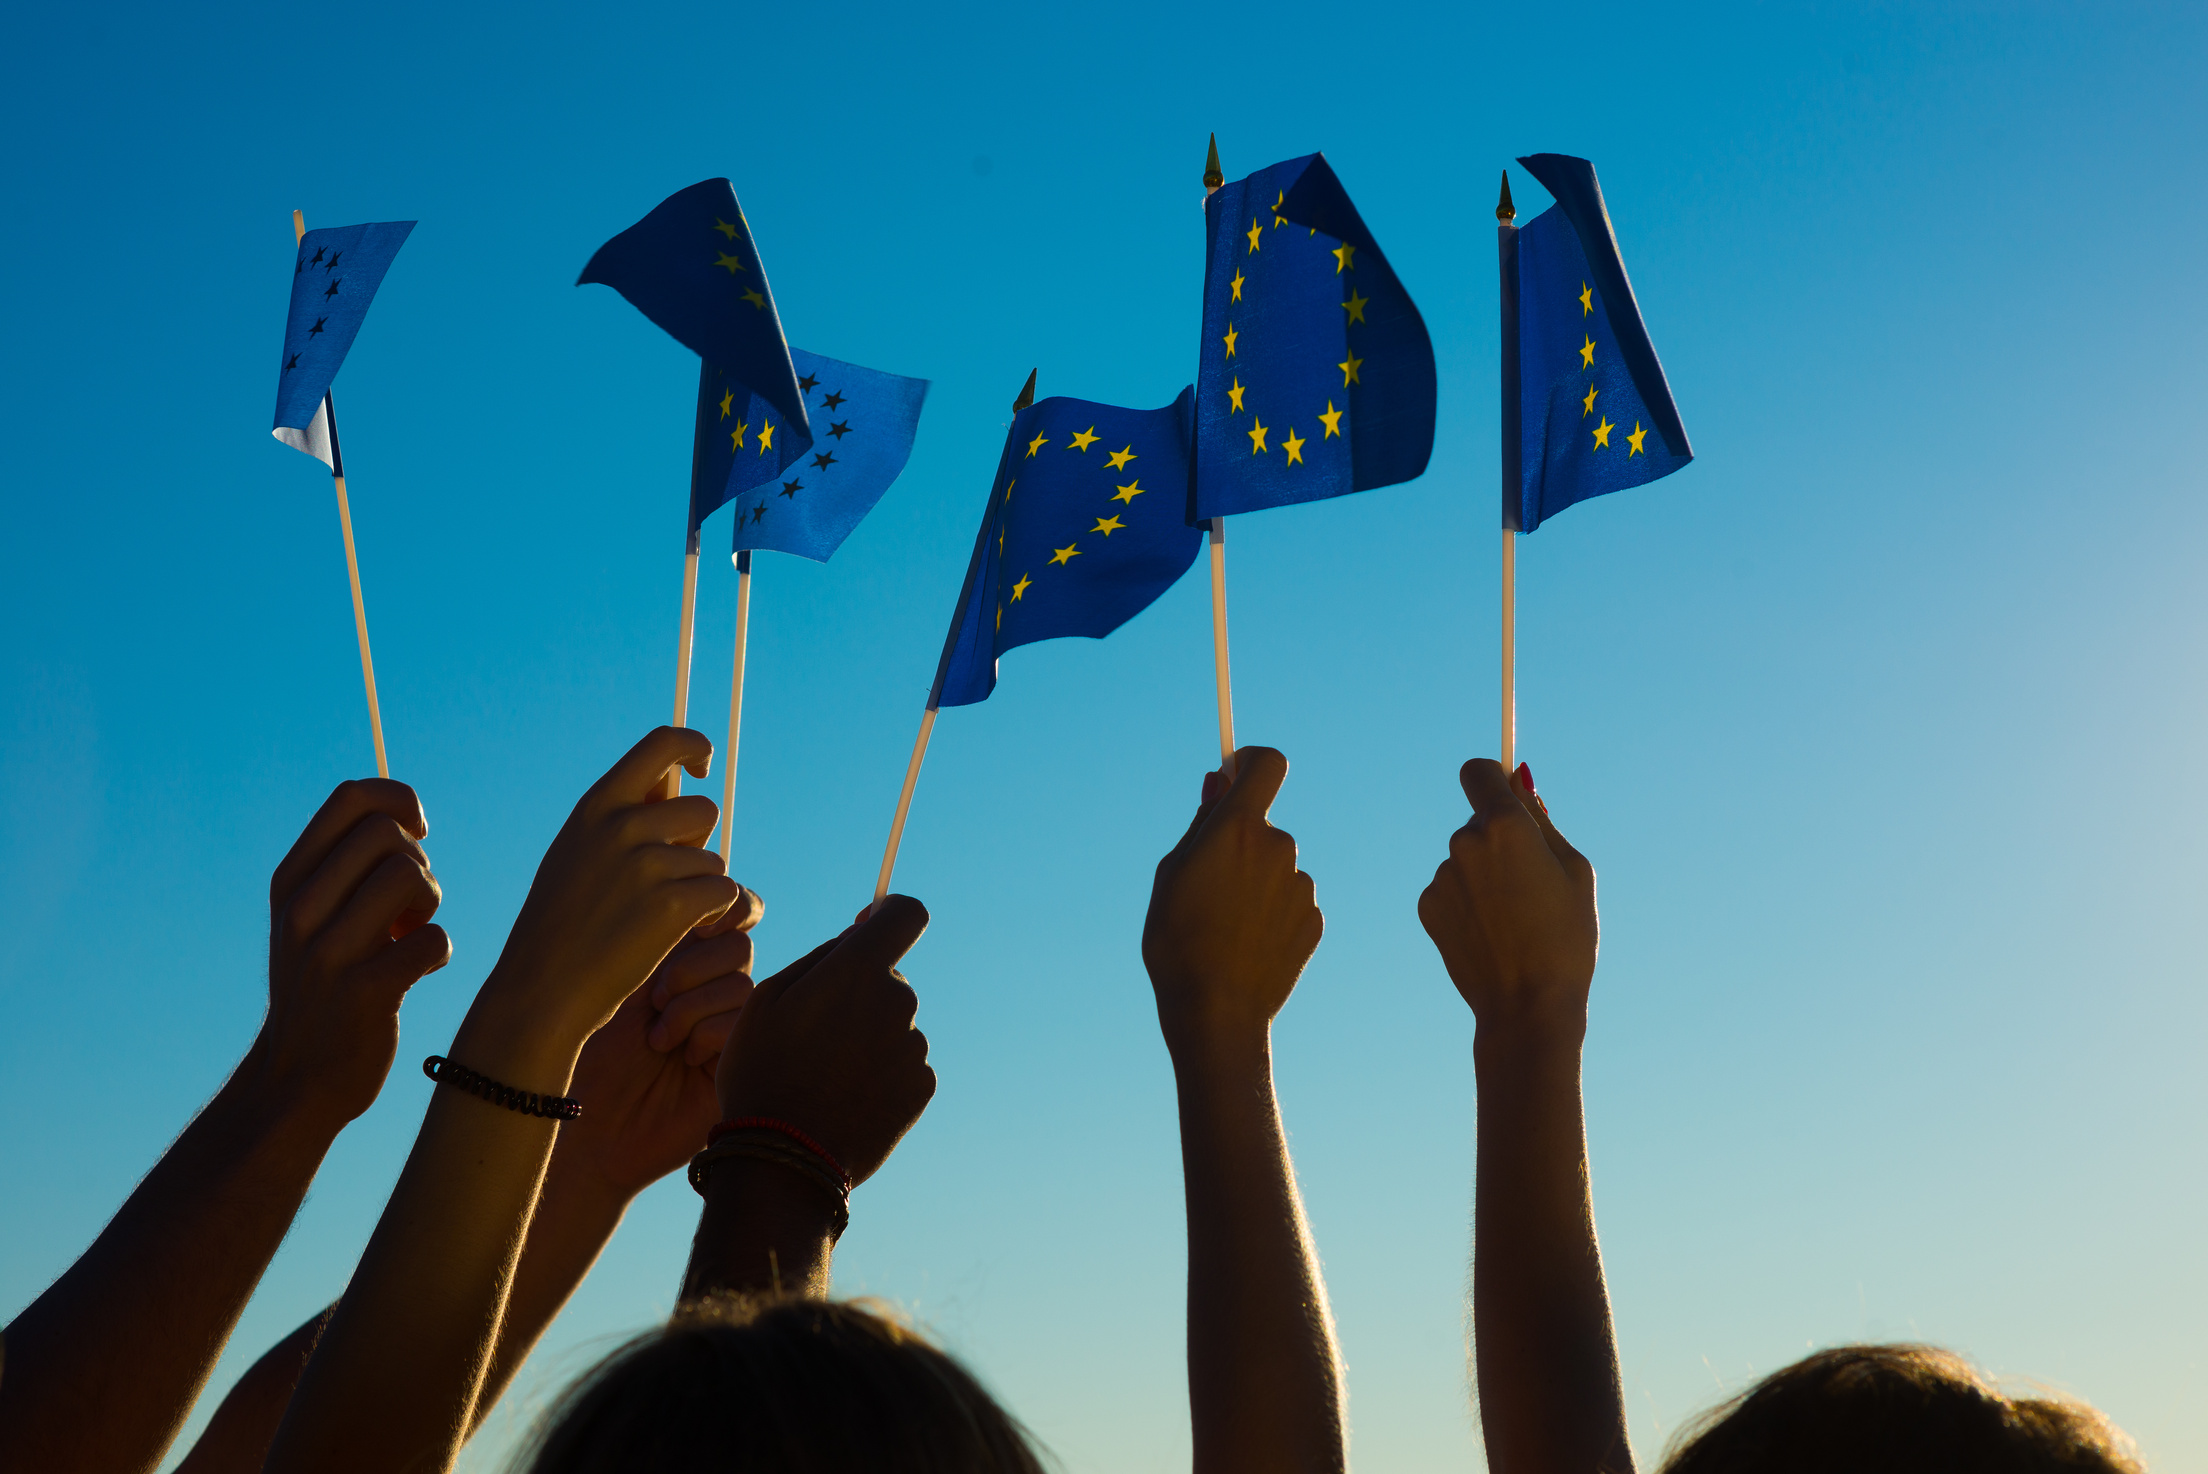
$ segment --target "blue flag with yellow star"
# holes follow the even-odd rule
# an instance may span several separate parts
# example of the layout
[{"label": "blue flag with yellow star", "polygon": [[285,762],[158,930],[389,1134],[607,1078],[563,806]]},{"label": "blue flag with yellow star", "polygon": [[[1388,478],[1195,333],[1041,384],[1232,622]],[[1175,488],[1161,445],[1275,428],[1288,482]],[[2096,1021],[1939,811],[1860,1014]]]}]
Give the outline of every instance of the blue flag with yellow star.
[{"label": "blue flag with yellow star", "polygon": [[820,432],[817,446],[799,441],[804,453],[789,451],[781,417],[763,398],[734,386],[709,365],[702,372],[693,466],[692,527],[726,501],[737,501],[733,551],[776,550],[826,562],[902,472],[912,449],[929,382],[874,370],[792,348],[798,386]]},{"label": "blue flag with yellow star", "polygon": [[730,180],[705,180],[667,198],[639,222],[602,245],[580,273],[576,284],[599,283],[611,286],[672,337],[776,408],[802,438],[811,438],[804,403],[766,274]]},{"label": "blue flag with yellow star", "polygon": [[1503,528],[1530,534],[1548,517],[1583,500],[1653,481],[1682,468],[1693,458],[1692,450],[1628,278],[1593,167],[1586,159],[1542,153],[1517,160],[1553,195],[1556,204],[1514,234],[1503,232]]},{"label": "blue flag with yellow star", "polygon": [[930,697],[931,708],[985,701],[996,685],[998,657],[1019,645],[1065,636],[1103,638],[1159,598],[1193,563],[1204,535],[1185,521],[1194,391],[1185,388],[1173,404],[1149,412],[1055,396],[1018,411],[1013,420]]},{"label": "blue flag with yellow star", "polygon": [[1201,356],[1196,391],[1195,473],[1188,514],[1192,521],[1316,500],[1413,479],[1425,470],[1433,442],[1438,387],[1431,343],[1420,315],[1322,154],[1274,165],[1214,191],[1205,204],[1209,226]]},{"label": "blue flag with yellow star", "polygon": [[415,221],[372,223],[307,231],[298,243],[272,435],[280,440],[337,468],[336,454],[322,405],[387,271],[415,225]]}]

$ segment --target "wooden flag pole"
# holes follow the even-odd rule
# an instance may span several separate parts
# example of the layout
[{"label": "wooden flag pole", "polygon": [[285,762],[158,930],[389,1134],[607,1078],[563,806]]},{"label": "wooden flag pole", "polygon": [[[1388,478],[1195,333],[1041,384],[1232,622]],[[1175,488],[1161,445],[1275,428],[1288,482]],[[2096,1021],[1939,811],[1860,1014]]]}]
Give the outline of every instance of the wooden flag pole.
[{"label": "wooden flag pole", "polygon": [[[1231,782],[1235,775],[1235,742],[1233,718],[1225,588],[1224,517],[1209,518],[1209,556],[1216,694],[1223,775]],[[1215,133],[1210,138],[1204,181],[1206,201],[1225,182],[1219,161]]]},{"label": "wooden flag pole", "polygon": [[[687,533],[678,641],[678,663],[672,724],[678,728],[686,725],[692,655],[700,538],[699,529],[693,525]],[[680,796],[683,770],[678,766],[669,770],[662,797],[669,799]]]},{"label": "wooden flag pole", "polygon": [[751,550],[738,552],[735,558],[738,580],[730,711],[725,755],[720,849],[725,866],[731,860],[733,798],[739,746],[748,634],[748,619],[751,583]]},{"label": "wooden flag pole", "polygon": [[[334,406],[334,395],[326,391],[323,409],[330,437],[333,479],[345,554],[360,657],[378,776],[388,778],[389,772],[359,570]],[[304,239],[303,211],[294,209],[295,245]]]},{"label": "wooden flag pole", "polygon": [[[1515,530],[1506,522],[1501,534],[1500,701],[1500,762],[1507,775],[1516,769],[1515,646]],[[1502,350],[1505,360],[1501,377],[1504,402],[1500,423],[1504,437],[1513,434],[1518,406],[1513,401],[1517,391],[1515,303],[1510,297],[1515,255],[1515,213],[1505,168],[1497,210],[1499,253],[1505,261]],[[1512,446],[1503,445],[1503,505],[1510,506],[1521,490],[1511,482]]]},{"label": "wooden flag pole", "polygon": [[[936,684],[932,685],[898,800],[873,896],[877,904],[887,895],[921,767],[938,712],[942,672],[939,668]],[[1014,416],[1033,405],[1038,372],[1032,370],[1013,407]],[[971,591],[971,582],[960,594],[960,606],[952,626],[952,639],[956,636],[959,618],[963,618],[964,604]],[[981,546],[977,538],[977,558]],[[985,518],[983,537],[988,524]]]}]

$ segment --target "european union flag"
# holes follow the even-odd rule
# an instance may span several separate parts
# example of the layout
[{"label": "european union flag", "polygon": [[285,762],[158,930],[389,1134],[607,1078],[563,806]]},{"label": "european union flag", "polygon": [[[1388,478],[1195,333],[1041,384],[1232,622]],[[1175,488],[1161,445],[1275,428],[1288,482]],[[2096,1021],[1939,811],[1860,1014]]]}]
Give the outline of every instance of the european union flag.
[{"label": "european union flag", "polygon": [[1548,517],[1583,500],[1653,481],[1687,465],[1693,452],[1628,279],[1593,167],[1586,159],[1541,153],[1517,160],[1553,195],[1556,204],[1514,234],[1503,231],[1503,528],[1530,534]]},{"label": "european union flag", "polygon": [[273,430],[277,439],[338,468],[323,404],[385,274],[415,225],[413,221],[372,223],[307,231],[298,243]]},{"label": "european union flag", "polygon": [[730,180],[705,180],[667,198],[638,223],[600,246],[576,282],[610,285],[671,336],[775,407],[804,440],[811,438],[803,400],[766,274]]},{"label": "european union flag", "polygon": [[702,372],[693,466],[692,527],[726,501],[737,500],[733,550],[773,549],[826,562],[899,476],[911,452],[929,381],[885,373],[793,348],[790,354],[808,410],[822,415],[819,448],[790,453],[781,417],[764,399],[741,389],[708,365]]},{"label": "european union flag", "polygon": [[1160,597],[1194,562],[1203,534],[1185,522],[1194,391],[1186,388],[1172,405],[1145,412],[1058,396],[1020,409],[1012,423],[928,705],[932,707],[979,703],[994,691],[998,656],[1019,645],[1064,636],[1104,637]]},{"label": "european union flag", "polygon": [[1274,165],[1214,191],[1206,202],[1209,229],[1202,352],[1196,388],[1195,474],[1188,515],[1194,521],[1337,496],[1415,478],[1425,470],[1433,443],[1437,390],[1433,350],[1421,317],[1322,154]]}]

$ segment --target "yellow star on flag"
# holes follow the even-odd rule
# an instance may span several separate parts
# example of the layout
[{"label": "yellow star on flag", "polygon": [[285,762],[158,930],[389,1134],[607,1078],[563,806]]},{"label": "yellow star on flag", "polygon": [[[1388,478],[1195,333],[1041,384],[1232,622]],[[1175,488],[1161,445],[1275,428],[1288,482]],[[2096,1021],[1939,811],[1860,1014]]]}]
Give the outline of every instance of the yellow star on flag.
[{"label": "yellow star on flag", "polygon": [[742,296],[744,300],[749,301],[757,310],[763,310],[766,304],[765,298],[755,290],[747,290]]},{"label": "yellow star on flag", "polygon": [[[1047,443],[1047,436],[1040,434],[1029,443],[1027,454],[1028,458],[1034,457],[1039,449]],[[1007,489],[1009,495],[1009,485]]]},{"label": "yellow star on flag", "polygon": [[732,241],[737,233],[737,226],[721,221],[716,217],[714,229],[719,231]]},{"label": "yellow star on flag", "polygon": [[1341,304],[1349,313],[1347,321],[1352,324],[1361,324],[1365,322],[1364,309],[1370,300],[1362,297],[1353,287],[1352,298]]},{"label": "yellow star on flag", "polygon": [[1238,376],[1228,391],[1230,399],[1230,412],[1239,412],[1243,410],[1243,397],[1246,392],[1245,386],[1240,386]]},{"label": "yellow star on flag", "polygon": [[1254,216],[1252,226],[1247,233],[1249,244],[1249,252],[1254,253],[1258,250],[1262,232],[1262,227]]},{"label": "yellow star on flag", "polygon": [[1125,525],[1116,514],[1110,517],[1098,519],[1094,530],[1107,536],[1112,532],[1120,529]]},{"label": "yellow star on flag", "polygon": [[1607,448],[1609,444],[1609,433],[1615,427],[1606,419],[1594,429],[1594,443],[1596,448]]},{"label": "yellow star on flag", "polygon": [[1599,391],[1591,385],[1583,403],[1583,416],[1591,412]]},{"label": "yellow star on flag", "polygon": [[1581,352],[1584,367],[1591,367],[1595,346],[1592,342],[1591,338],[1587,338],[1582,347]]},{"label": "yellow star on flag", "polygon": [[731,412],[733,400],[733,390],[725,391],[720,406],[720,418],[725,420]]},{"label": "yellow star on flag", "polygon": [[1023,574],[1022,578],[1014,585],[1012,593],[1013,601],[1018,602],[1024,597],[1024,592],[1032,583],[1032,579]]},{"label": "yellow star on flag", "polygon": [[1248,434],[1253,442],[1253,454],[1266,452],[1268,448],[1265,442],[1269,429],[1253,419],[1253,428]]},{"label": "yellow star on flag", "polygon": [[1346,361],[1337,365],[1345,374],[1345,388],[1348,384],[1360,382],[1358,371],[1363,361],[1352,354]]},{"label": "yellow star on flag", "polygon": [[1635,429],[1627,435],[1630,446],[1629,455],[1644,453],[1643,442],[1647,433],[1636,421]]},{"label": "yellow star on flag", "polygon": [[1092,425],[1088,430],[1075,434],[1070,443],[1069,448],[1084,451],[1099,438],[1094,434]]},{"label": "yellow star on flag", "polygon": [[722,252],[718,253],[714,265],[725,267],[732,275],[741,272],[745,269],[737,257]]},{"label": "yellow star on flag", "polygon": [[1236,353],[1236,341],[1239,335],[1230,320],[1224,339],[1226,350],[1226,357],[1233,358]]},{"label": "yellow star on flag", "polygon": [[731,434],[732,442],[732,450],[741,449],[748,434],[748,422],[739,421],[738,425]]},{"label": "yellow star on flag", "polygon": [[1353,258],[1356,246],[1346,243],[1332,251],[1337,259],[1337,275],[1346,270],[1354,270]]},{"label": "yellow star on flag", "polygon": [[1051,564],[1069,564],[1071,558],[1080,554],[1075,544],[1069,544],[1066,548],[1054,550],[1051,560]]},{"label": "yellow star on flag", "polygon": [[1297,436],[1291,426],[1283,443],[1283,449],[1287,452],[1288,464],[1302,464],[1301,449],[1306,442]]},{"label": "yellow star on flag", "polygon": [[771,421],[763,424],[759,433],[759,451],[762,455],[772,447],[772,439],[775,427]]},{"label": "yellow star on flag", "polygon": [[1232,279],[1230,283],[1231,294],[1230,301],[1239,302],[1242,298],[1242,287],[1246,278],[1237,270],[1236,274]]},{"label": "yellow star on flag", "polygon": [[1118,487],[1112,499],[1130,505],[1134,497],[1143,494],[1145,489],[1139,487],[1139,480]]},{"label": "yellow star on flag", "polygon": [[1130,445],[1122,451],[1108,454],[1109,469],[1113,470],[1124,469],[1131,460],[1137,458]]},{"label": "yellow star on flag", "polygon": [[1579,297],[1583,310],[1583,316],[1591,314],[1591,289],[1583,281],[1583,288]]},{"label": "yellow star on flag", "polygon": [[1325,425],[1324,439],[1338,435],[1338,422],[1342,416],[1342,412],[1335,410],[1330,400],[1327,410],[1318,416]]}]

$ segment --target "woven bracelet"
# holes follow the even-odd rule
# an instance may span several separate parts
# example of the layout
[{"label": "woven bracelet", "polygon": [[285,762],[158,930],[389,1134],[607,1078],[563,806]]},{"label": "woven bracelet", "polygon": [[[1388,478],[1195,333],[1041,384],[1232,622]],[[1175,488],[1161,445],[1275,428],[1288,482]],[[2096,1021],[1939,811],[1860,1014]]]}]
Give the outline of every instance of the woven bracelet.
[{"label": "woven bracelet", "polygon": [[522,1091],[493,1080],[445,1057],[432,1055],[423,1062],[424,1074],[434,1082],[466,1091],[494,1105],[533,1117],[557,1120],[576,1120],[582,1113],[582,1105],[577,1098]]},{"label": "woven bracelet", "polygon": [[849,1223],[849,1195],[837,1174],[832,1174],[816,1155],[774,1132],[765,1130],[743,1130],[727,1133],[692,1159],[687,1176],[694,1189],[703,1197],[711,1169],[735,1158],[766,1161],[781,1165],[813,1181],[830,1200],[833,1210],[832,1240],[839,1240]]}]

